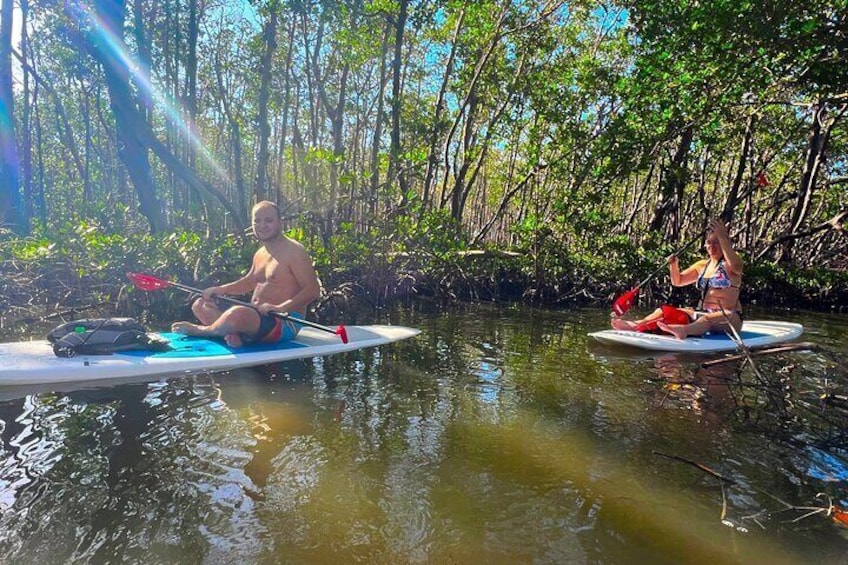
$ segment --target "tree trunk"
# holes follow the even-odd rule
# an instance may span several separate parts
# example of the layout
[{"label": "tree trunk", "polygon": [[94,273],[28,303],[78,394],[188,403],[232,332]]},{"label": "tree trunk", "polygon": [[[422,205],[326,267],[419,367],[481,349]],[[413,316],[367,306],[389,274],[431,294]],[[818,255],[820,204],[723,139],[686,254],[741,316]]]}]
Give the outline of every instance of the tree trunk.
[{"label": "tree trunk", "polygon": [[[451,206],[451,216],[457,223],[461,225],[466,195],[470,188],[470,184],[467,180],[467,176],[472,159],[472,155],[475,150],[475,145],[479,99],[476,92],[476,83],[468,98],[466,119],[461,146],[464,157],[456,172],[450,200]],[[478,146],[475,151],[483,151]]]},{"label": "tree trunk", "polygon": [[197,69],[198,65],[197,54],[197,43],[199,34],[198,11],[198,0],[189,0],[189,15],[187,41],[187,47],[188,51],[186,60],[184,97],[188,123],[186,124],[189,134],[192,138],[186,145],[186,162],[191,169],[196,167],[196,140],[198,139],[197,122],[198,107],[197,100]]},{"label": "tree trunk", "polygon": [[[13,51],[13,55],[17,58],[23,68],[27,84],[30,77],[34,80],[36,85],[44,90],[54,102],[54,108],[59,125],[59,132],[68,151],[70,152],[76,172],[81,178],[85,178],[86,168],[81,156],[75,140],[70,121],[64,108],[60,94],[44,79],[40,76],[32,66],[25,60],[24,56]],[[29,141],[31,138],[31,132],[28,127],[25,136]],[[30,123],[28,118],[25,123]]]},{"label": "tree trunk", "polygon": [[441,124],[442,114],[446,110],[445,99],[456,56],[459,35],[463,27],[465,16],[465,8],[463,7],[457,19],[457,23],[453,33],[449,55],[445,66],[434,112],[434,117],[430,133],[425,179],[423,184],[422,211],[428,206],[432,196],[433,188],[436,183],[435,175],[438,165],[438,158],[437,154],[438,142],[442,134],[443,128]]},{"label": "tree trunk", "polygon": [[[34,215],[34,200],[33,196],[32,167],[33,155],[32,148],[33,144],[32,133],[32,115],[31,110],[34,96],[31,96],[30,75],[25,68],[22,74],[22,94],[21,99],[23,103],[22,114],[22,122],[23,136],[21,170],[22,178],[23,200],[22,204],[25,217],[32,219]],[[29,11],[29,0],[20,0],[21,14],[21,60],[25,61],[29,44],[27,29],[27,23]]]},{"label": "tree trunk", "polygon": [[694,132],[691,125],[682,130],[680,142],[661,182],[661,193],[652,218],[649,224],[649,231],[659,231],[663,226],[670,215],[673,220],[672,236],[676,236],[679,229],[679,221],[677,215],[682,197],[683,190],[689,177],[688,168],[688,159]]},{"label": "tree trunk", "polygon": [[[479,85],[483,73],[499,41],[500,35],[509,10],[509,4],[505,3],[497,17],[494,28],[489,35],[486,44],[478,49],[479,54],[476,58],[474,72],[469,82],[467,93],[456,112],[456,116],[444,140],[443,149],[445,173],[442,182],[442,192],[440,206],[443,207],[450,200],[454,212],[454,202],[459,203],[456,193],[462,186],[461,182],[456,181],[458,175],[454,174],[454,188],[450,193],[447,189],[451,175],[451,163],[457,170],[460,166],[459,162],[461,155],[455,154],[452,162],[450,152],[454,137],[464,120],[473,121],[472,116],[477,116],[475,112]],[[468,125],[464,128],[465,144],[460,144],[467,152]],[[475,108],[471,109],[472,102]]]},{"label": "tree trunk", "polygon": [[0,224],[19,234],[26,234],[29,228],[20,197],[20,171],[15,134],[14,111],[14,98],[12,84],[11,50],[13,15],[13,0],[2,0],[0,12]]},{"label": "tree trunk", "polygon": [[260,63],[261,70],[258,103],[258,150],[256,176],[254,188],[254,195],[257,202],[268,198],[267,176],[269,157],[269,149],[270,127],[268,112],[273,57],[277,47],[276,39],[278,19],[278,9],[277,2],[270,2],[268,6],[268,19],[263,28],[264,49]]},{"label": "tree trunk", "polygon": [[[82,116],[84,131],[84,168],[82,172],[83,184],[83,198],[87,201],[93,201],[91,175],[91,158],[93,145],[91,121],[91,106],[89,97],[84,97],[82,101]],[[84,89],[83,81],[80,79],[80,87]],[[74,142],[69,145],[74,148]]]},{"label": "tree trunk", "polygon": [[[100,26],[91,25],[87,42],[93,56],[102,66],[117,130],[118,154],[124,165],[136,190],[142,214],[147,218],[152,232],[161,232],[168,227],[155,192],[148,154],[151,148],[172,174],[187,184],[192,189],[204,192],[214,197],[229,213],[239,231],[245,227],[246,218],[240,209],[234,207],[225,195],[198,177],[196,173],[182,162],[162,143],[155,136],[136,105],[129,84],[129,70],[120,55],[115,50],[115,38],[121,37],[125,15],[125,0],[107,0],[95,3],[98,18],[106,32],[112,33],[110,41],[104,40]],[[118,40],[118,50],[126,50],[124,43]]]},{"label": "tree trunk", "polygon": [[291,84],[293,79],[292,72],[294,45],[296,26],[294,19],[289,20],[288,35],[286,51],[286,58],[283,77],[284,87],[282,106],[282,113],[280,129],[278,136],[279,142],[277,161],[276,190],[278,203],[282,198],[282,187],[284,182],[284,178],[286,158],[286,144],[288,135],[290,106],[292,106],[292,91]]},{"label": "tree trunk", "polygon": [[233,172],[239,217],[247,218],[247,211],[245,205],[247,198],[243,169],[243,146],[240,129],[239,121],[233,114],[229,97],[230,93],[226,90],[220,62],[216,51],[216,58],[214,69],[221,99],[221,103],[230,131],[230,141],[232,145]]},{"label": "tree trunk", "polygon": [[379,90],[377,94],[377,105],[375,113],[374,128],[370,157],[370,186],[367,205],[370,216],[376,216],[377,211],[378,189],[380,182],[379,156],[383,131],[383,124],[385,89],[387,81],[387,60],[391,25],[387,22],[385,27],[381,55],[379,77]]},{"label": "tree trunk", "polygon": [[746,166],[750,157],[754,126],[754,117],[752,114],[748,119],[745,130],[736,171],[733,182],[728,191],[722,213],[721,218],[726,222],[731,222],[739,197],[739,193],[742,183]]},{"label": "tree trunk", "polygon": [[[481,127],[473,118],[466,123],[472,127],[467,136],[464,152],[466,157],[457,176],[462,182],[458,182],[454,194],[455,205],[452,205],[452,217],[461,222],[466,206],[467,199],[471,191],[475,186],[492,144],[492,137],[497,129],[496,125],[501,121],[507,110],[511,101],[511,96],[505,96],[499,103],[498,107],[490,116],[484,127],[485,133],[482,141],[477,141]],[[522,54],[517,64],[513,77],[513,81],[507,89],[508,92],[514,91],[515,81],[523,75],[525,58]],[[469,117],[473,116],[476,112],[469,103]],[[586,177],[585,172],[579,178],[577,182],[580,183]],[[591,163],[587,161],[584,168],[587,173]],[[470,156],[476,152],[476,158],[472,160]],[[476,98],[473,104],[477,105]]]},{"label": "tree trunk", "polygon": [[[333,105],[329,99],[326,89],[325,81],[318,79],[317,84],[320,99],[331,124],[331,135],[333,142],[333,158],[329,168],[329,176],[330,192],[326,210],[325,234],[332,234],[334,230],[337,202],[339,190],[339,169],[345,153],[344,126],[344,115],[347,92],[347,81],[349,73],[349,65],[344,64],[341,73],[337,99]],[[316,70],[315,77],[320,76]]]},{"label": "tree trunk", "polygon": [[[795,206],[792,211],[790,222],[789,235],[796,234],[800,232],[809,215],[819,173],[825,164],[828,145],[834,125],[838,122],[845,113],[848,105],[842,105],[834,117],[828,120],[827,116],[828,108],[827,103],[823,102],[814,106],[813,118],[808,137],[808,143],[803,170],[799,184],[798,195]],[[791,261],[793,248],[797,238],[791,237],[784,240],[777,261],[783,263]]]},{"label": "tree trunk", "polygon": [[321,106],[316,93],[316,83],[321,77],[313,75],[318,69],[317,63],[312,61],[313,55],[316,59],[322,48],[324,32],[324,25],[323,20],[319,20],[315,34],[314,47],[309,46],[309,30],[312,26],[306,11],[302,10],[300,14],[300,29],[303,43],[302,47],[305,60],[303,67],[306,91],[305,96],[307,107],[309,123],[304,127],[305,133],[301,131],[300,121],[293,112],[293,137],[292,142],[299,157],[303,182],[302,188],[307,196],[309,208],[313,211],[318,210],[320,205],[319,199],[320,193],[317,172],[315,162],[307,157],[307,145],[314,147],[320,146],[319,132],[320,110]]},{"label": "tree trunk", "polygon": [[156,195],[148,154],[148,147],[141,138],[141,132],[147,129],[148,125],[139,110],[129,84],[130,71],[123,57],[127,54],[127,47],[122,40],[126,11],[125,0],[102,0],[94,3],[97,16],[103,27],[88,21],[87,42],[93,57],[101,63],[107,88],[110,96],[110,104],[115,121],[119,157],[125,166],[138,198],[141,212],[147,219],[152,232],[157,233],[167,229],[167,224],[159,201]]},{"label": "tree trunk", "polygon": [[[144,19],[143,2],[133,2],[133,28],[134,36],[137,52],[137,58],[138,70],[136,71],[141,77],[141,81],[149,83],[151,79],[150,67],[151,57],[151,47],[149,39],[145,33],[147,28]],[[150,92],[142,90],[139,94],[140,102],[141,100],[140,111],[146,120],[150,120],[150,114],[153,107],[153,100]]]},{"label": "tree trunk", "polygon": [[202,179],[174,155],[166,146],[153,136],[152,131],[146,129],[141,132],[147,147],[153,150],[156,155],[173,174],[192,189],[210,196],[214,197],[229,214],[231,219],[235,225],[237,231],[242,232],[247,226],[247,213],[241,201],[238,206],[234,206],[227,197],[208,182]]},{"label": "tree trunk", "polygon": [[402,77],[402,54],[404,31],[408,16],[408,0],[398,0],[399,11],[395,23],[395,31],[394,54],[392,68],[391,137],[388,171],[387,177],[389,182],[393,182],[396,176],[401,196],[400,208],[405,208],[407,204],[407,195],[408,187],[405,174],[400,171],[401,133],[401,123],[402,101],[401,97]]}]

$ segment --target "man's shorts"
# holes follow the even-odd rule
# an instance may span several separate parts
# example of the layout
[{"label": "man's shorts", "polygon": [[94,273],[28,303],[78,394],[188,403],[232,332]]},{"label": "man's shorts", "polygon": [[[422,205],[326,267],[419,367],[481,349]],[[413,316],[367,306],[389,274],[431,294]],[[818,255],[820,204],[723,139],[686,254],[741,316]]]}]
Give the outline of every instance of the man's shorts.
[{"label": "man's shorts", "polygon": [[[262,343],[271,344],[291,340],[297,336],[302,326],[302,325],[287,319],[269,313],[264,315],[260,314],[260,325],[255,335],[249,335],[244,333],[240,333],[242,340],[245,344],[252,343]],[[233,307],[232,303],[217,297],[213,297],[216,305],[222,312]],[[291,318],[303,319],[303,316],[296,312],[286,314]]]},{"label": "man's shorts", "polygon": [[[255,335],[251,336],[243,333],[241,334],[242,340],[246,343],[266,343],[271,344],[291,340],[295,338],[303,325],[288,319],[269,313],[270,314],[260,315],[260,325]],[[304,319],[301,315],[295,312],[288,313],[289,318]]]}]

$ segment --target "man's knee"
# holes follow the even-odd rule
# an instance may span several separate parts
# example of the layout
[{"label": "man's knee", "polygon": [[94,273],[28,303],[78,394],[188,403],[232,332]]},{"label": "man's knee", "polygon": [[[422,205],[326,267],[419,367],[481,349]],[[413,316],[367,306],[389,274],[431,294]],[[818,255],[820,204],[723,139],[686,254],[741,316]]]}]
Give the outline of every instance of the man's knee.
[{"label": "man's knee", "polygon": [[238,328],[239,331],[252,331],[259,327],[260,315],[255,309],[245,306],[237,305],[227,310],[222,316],[232,325]]},{"label": "man's knee", "polygon": [[208,312],[210,309],[210,303],[202,297],[198,297],[192,304],[191,308],[193,312],[196,316],[200,312]]},{"label": "man's knee", "polygon": [[215,322],[223,314],[214,300],[207,300],[202,297],[198,297],[192,304],[191,309],[196,318],[201,321],[202,324],[209,325]]}]

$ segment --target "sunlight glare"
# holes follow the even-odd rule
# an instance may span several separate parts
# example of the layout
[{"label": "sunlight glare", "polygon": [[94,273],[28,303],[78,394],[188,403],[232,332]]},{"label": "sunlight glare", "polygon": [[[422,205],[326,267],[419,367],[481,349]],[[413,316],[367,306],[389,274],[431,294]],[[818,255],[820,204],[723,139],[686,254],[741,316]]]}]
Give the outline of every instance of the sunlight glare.
[{"label": "sunlight glare", "polygon": [[192,145],[200,156],[213,170],[220,177],[225,180],[229,180],[229,175],[206,146],[200,137],[183,116],[185,115],[184,109],[180,103],[161,91],[155,84],[140,71],[141,64],[130,55],[122,38],[115,36],[106,25],[88,5],[77,4],[78,10],[76,14],[79,19],[79,24],[89,30],[96,36],[95,46],[106,51],[106,56],[118,59],[128,70],[138,88],[142,90],[146,98],[160,106],[168,117],[178,128],[183,137]]}]

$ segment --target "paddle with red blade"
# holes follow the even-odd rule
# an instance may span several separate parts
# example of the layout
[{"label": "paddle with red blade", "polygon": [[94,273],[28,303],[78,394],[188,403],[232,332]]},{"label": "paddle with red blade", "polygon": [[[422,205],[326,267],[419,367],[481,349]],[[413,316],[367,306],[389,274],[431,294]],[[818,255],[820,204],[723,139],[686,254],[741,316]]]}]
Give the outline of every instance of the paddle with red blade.
[{"label": "paddle with red blade", "polygon": [[[666,267],[666,265],[661,265],[637,285],[617,298],[612,305],[612,315],[620,317],[630,309],[637,298],[640,288],[646,284],[658,273]],[[724,211],[720,216],[725,222],[729,222],[732,218],[733,212],[736,206],[751,194],[751,190],[739,196],[734,200],[726,205]],[[699,231],[695,237],[688,241],[681,247],[672,253],[669,257],[678,255],[688,248],[697,241],[701,239],[709,228]],[[769,182],[764,171],[760,171],[756,178],[756,186],[760,188],[768,186]]]},{"label": "paddle with red blade", "polygon": [[[658,273],[664,269],[667,265],[661,265],[638,284],[618,297],[613,303],[612,308],[614,315],[620,317],[630,309],[638,295],[640,288],[646,284]],[[704,232],[701,232],[694,238],[690,240],[681,247],[672,253],[670,256],[678,255],[688,248],[697,241],[702,238]]]},{"label": "paddle with red blade", "polygon": [[[159,278],[146,274],[129,272],[127,275],[130,281],[139,289],[145,291],[151,291],[160,290],[169,287],[173,287],[188,292],[202,294],[203,290],[175,282]],[[348,337],[346,329],[343,325],[339,325],[334,329],[311,321],[290,316],[284,313],[271,311],[270,314],[277,317],[303,325],[309,326],[319,330],[338,335],[343,343],[348,344]],[[247,302],[226,296],[216,294],[216,298],[232,304],[246,306],[255,309],[255,306]]]}]

